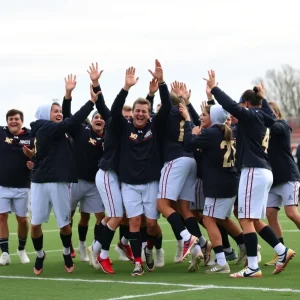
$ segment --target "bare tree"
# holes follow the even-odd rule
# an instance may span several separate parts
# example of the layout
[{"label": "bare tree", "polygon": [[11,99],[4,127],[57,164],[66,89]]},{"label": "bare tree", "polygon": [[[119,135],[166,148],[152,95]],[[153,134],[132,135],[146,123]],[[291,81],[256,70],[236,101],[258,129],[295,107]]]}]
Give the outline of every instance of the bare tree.
[{"label": "bare tree", "polygon": [[271,101],[277,101],[285,112],[287,116],[300,116],[300,70],[294,68],[289,65],[283,65],[280,70],[271,69],[266,72],[265,78],[256,78],[253,82],[254,85],[260,82],[264,82],[266,90],[266,98]]}]

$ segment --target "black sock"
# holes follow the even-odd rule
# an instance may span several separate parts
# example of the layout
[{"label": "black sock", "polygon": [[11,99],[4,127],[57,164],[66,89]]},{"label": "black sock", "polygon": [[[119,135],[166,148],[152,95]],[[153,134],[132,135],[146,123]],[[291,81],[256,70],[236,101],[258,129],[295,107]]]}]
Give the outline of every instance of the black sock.
[{"label": "black sock", "polygon": [[257,250],[258,240],[257,236],[255,232],[251,233],[244,234],[244,238],[247,255],[249,257],[256,257],[257,255]]},{"label": "black sock", "polygon": [[217,226],[220,232],[222,239],[222,241],[223,249],[230,248],[231,248],[231,245],[230,244],[227,230],[222,226],[217,224]]},{"label": "black sock", "polygon": [[100,243],[101,245],[102,243],[102,232],[105,227],[101,222],[98,226],[97,223],[94,228],[94,239]]},{"label": "black sock", "polygon": [[282,236],[281,238],[278,238],[278,239],[284,246],[284,241]]},{"label": "black sock", "polygon": [[140,229],[141,235],[141,239],[142,243],[147,242],[147,227],[145,226],[146,227],[141,227]]},{"label": "black sock", "polygon": [[198,222],[202,227],[206,229],[206,228],[203,222],[203,218],[201,218]]},{"label": "black sock", "polygon": [[241,234],[235,237],[232,236],[232,237],[235,241],[237,244],[237,245],[241,245],[244,244],[244,235],[242,232]]},{"label": "black sock", "polygon": [[64,248],[70,248],[72,236],[72,234],[64,235],[60,233],[60,237]]},{"label": "black sock", "polygon": [[37,251],[41,251],[43,248],[43,235],[39,236],[41,237],[36,238],[32,238],[33,246],[34,244],[34,249]]},{"label": "black sock", "polygon": [[276,236],[271,228],[267,225],[258,233],[261,237],[263,239],[273,248],[278,244],[280,243],[280,242]]},{"label": "black sock", "polygon": [[83,226],[79,224],[78,225],[78,231],[79,237],[79,241],[83,241],[82,242],[86,241],[86,238],[88,230],[88,226]]},{"label": "black sock", "polygon": [[213,249],[215,253],[216,254],[224,252],[223,247],[224,246],[217,246],[213,248]]},{"label": "black sock", "polygon": [[108,251],[109,251],[110,246],[114,236],[115,232],[116,231],[111,230],[108,225],[104,227],[103,232],[102,246],[102,249]]},{"label": "black sock", "polygon": [[190,217],[185,220],[185,224],[188,231],[193,235],[199,238],[202,236],[198,223],[195,217]]},{"label": "black sock", "polygon": [[149,250],[153,249],[153,248],[155,245],[157,238],[157,236],[154,236],[147,234],[147,246],[146,246]]},{"label": "black sock", "polygon": [[157,238],[155,242],[155,248],[157,249],[161,249],[162,247],[162,239],[163,239],[162,235],[158,237]]},{"label": "black sock", "polygon": [[170,224],[174,233],[175,236],[177,240],[182,240],[180,233],[186,229],[180,215],[176,212],[174,212],[168,216],[167,220]]},{"label": "black sock", "polygon": [[6,238],[0,238],[0,247],[2,251],[2,253],[5,252],[9,254],[9,250],[8,241],[10,239]]},{"label": "black sock", "polygon": [[141,233],[139,232],[129,232],[130,245],[133,253],[134,258],[141,258],[141,250],[142,246]]},{"label": "black sock", "polygon": [[27,237],[23,238],[19,236],[18,239],[19,243],[18,248],[19,251],[21,251],[25,249],[25,246],[27,241]]},{"label": "black sock", "polygon": [[121,241],[121,240],[124,235],[124,225],[120,225],[119,228],[119,241]]},{"label": "black sock", "polygon": [[123,235],[121,238],[123,237],[127,239],[128,241],[129,237],[129,226],[127,225],[122,225],[123,227],[122,231]]}]

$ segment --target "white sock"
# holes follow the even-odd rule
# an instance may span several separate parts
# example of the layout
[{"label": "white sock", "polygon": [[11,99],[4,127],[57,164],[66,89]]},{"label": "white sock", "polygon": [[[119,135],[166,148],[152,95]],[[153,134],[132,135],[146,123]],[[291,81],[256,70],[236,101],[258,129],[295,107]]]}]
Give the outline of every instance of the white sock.
[{"label": "white sock", "polygon": [[196,255],[197,254],[199,250],[201,251],[200,245],[198,244],[196,244],[193,249],[192,251],[192,255]]},{"label": "white sock", "polygon": [[105,259],[109,257],[109,251],[105,250],[102,249],[100,253],[100,257],[101,259]]},{"label": "white sock", "polygon": [[123,236],[121,239],[121,243],[124,245],[128,245],[128,239],[127,239]]},{"label": "white sock", "polygon": [[206,240],[202,235],[199,239],[200,247],[203,248],[205,247],[207,241]]},{"label": "white sock", "polygon": [[221,266],[227,265],[226,264],[227,262],[225,257],[225,253],[223,252],[219,253],[216,253],[216,255],[217,263]]},{"label": "white sock", "polygon": [[96,254],[100,253],[102,246],[97,240],[92,246],[92,248],[93,252],[98,253]]},{"label": "white sock", "polygon": [[182,238],[181,240],[177,240],[178,246],[178,247],[183,248],[184,243]]},{"label": "white sock", "polygon": [[248,267],[252,269],[252,270],[256,270],[258,267],[259,269],[258,262],[257,256],[253,257],[249,257],[249,256],[247,257],[248,263]]},{"label": "white sock", "polygon": [[143,242],[142,245],[142,249],[143,249],[147,246],[147,242]]},{"label": "white sock", "polygon": [[286,247],[281,243],[280,243],[278,244],[274,247],[275,252],[276,251],[278,255],[279,256],[280,256],[284,254],[286,249]]},{"label": "white sock", "polygon": [[80,246],[81,248],[85,248],[86,246],[86,241],[79,241]]},{"label": "white sock", "polygon": [[146,247],[145,250],[146,248],[146,253],[149,254],[153,253],[152,252],[152,248],[151,250]]},{"label": "white sock", "polygon": [[181,232],[180,233],[181,237],[182,237],[184,242],[188,241],[191,237],[191,235],[187,229],[186,229]]},{"label": "white sock", "polygon": [[44,252],[42,248],[41,250],[37,251],[37,257],[42,258],[44,257]]},{"label": "white sock", "polygon": [[65,248],[64,246],[63,251],[64,256],[65,255],[69,255],[70,253],[70,246],[69,248]]},{"label": "white sock", "polygon": [[224,252],[231,253],[232,252],[232,248],[230,247],[228,248],[223,248]]},{"label": "white sock", "polygon": [[103,226],[106,226],[107,224],[104,220],[103,218],[101,222]]}]

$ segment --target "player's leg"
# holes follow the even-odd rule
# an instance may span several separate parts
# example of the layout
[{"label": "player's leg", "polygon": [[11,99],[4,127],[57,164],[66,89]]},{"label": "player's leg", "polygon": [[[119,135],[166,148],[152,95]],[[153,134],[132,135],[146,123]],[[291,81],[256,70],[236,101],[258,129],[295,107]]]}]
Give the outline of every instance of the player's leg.
[{"label": "player's leg", "polygon": [[[86,244],[86,239],[88,231],[88,226],[90,218],[90,213],[84,212],[80,208],[80,218],[78,224],[78,231],[79,241],[78,252],[80,255],[80,260],[84,262],[88,262],[89,260],[87,253]],[[81,206],[82,206],[82,202],[86,201],[83,199],[81,202]]]},{"label": "player's leg", "polygon": [[23,189],[18,189],[18,190],[15,196],[12,200],[13,211],[15,212],[18,225],[18,246],[17,253],[19,257],[22,264],[26,264],[30,262],[25,250],[29,228],[28,222],[29,206],[29,197],[30,191],[27,187]]},{"label": "player's leg", "polygon": [[71,187],[69,183],[47,183],[51,192],[51,201],[53,206],[53,210],[56,218],[58,228],[60,228],[60,237],[62,242],[63,248],[63,255],[65,268],[66,272],[71,273],[74,271],[74,264],[71,255],[71,249],[70,249],[72,237],[72,229],[70,225],[71,208],[70,205],[71,191]]},{"label": "player's leg", "polygon": [[125,250],[119,247],[122,245],[128,246],[129,244],[129,221],[125,213],[123,216],[123,218],[119,226],[119,241],[115,248],[115,250],[119,255],[119,260],[122,261],[130,261],[130,259],[129,259],[124,251]]},{"label": "player's leg", "polygon": [[43,271],[43,266],[46,255],[43,249],[43,234],[41,224],[48,221],[50,213],[52,207],[49,186],[45,183],[32,183],[31,186],[31,236],[34,248],[36,250],[37,254],[34,267],[34,273],[39,276]]}]

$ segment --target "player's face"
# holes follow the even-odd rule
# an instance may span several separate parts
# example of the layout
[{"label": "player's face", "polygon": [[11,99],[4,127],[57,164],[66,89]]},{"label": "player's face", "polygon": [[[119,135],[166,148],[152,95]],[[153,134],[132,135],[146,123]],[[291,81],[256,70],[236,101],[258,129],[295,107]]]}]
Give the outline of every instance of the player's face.
[{"label": "player's face", "polygon": [[207,128],[211,127],[212,124],[211,123],[210,115],[206,112],[204,112],[200,115],[200,119],[202,127],[203,128]]},{"label": "player's face", "polygon": [[274,110],[272,106],[270,106],[270,107],[272,111],[278,120],[279,116],[278,113]]},{"label": "player's face", "polygon": [[54,104],[53,106],[52,104],[50,115],[50,120],[54,122],[58,122],[57,123],[62,121],[63,120],[63,116],[61,107],[58,105]]},{"label": "player's face", "polygon": [[149,111],[149,106],[146,104],[136,104],[133,113],[133,125],[137,128],[141,128],[145,127],[150,116]]},{"label": "player's face", "polygon": [[132,111],[128,111],[122,110],[122,115],[127,119],[133,118],[132,117]]},{"label": "player's face", "polygon": [[231,121],[232,123],[231,117],[228,117],[225,122],[226,125],[230,127],[231,125]]},{"label": "player's face", "polygon": [[7,120],[7,125],[10,132],[15,135],[19,134],[21,132],[23,124],[20,114],[17,114],[13,116],[9,116]]},{"label": "player's face", "polygon": [[92,128],[95,132],[100,133],[102,132],[105,125],[105,121],[102,118],[100,114],[96,114],[93,118],[91,122]]}]

